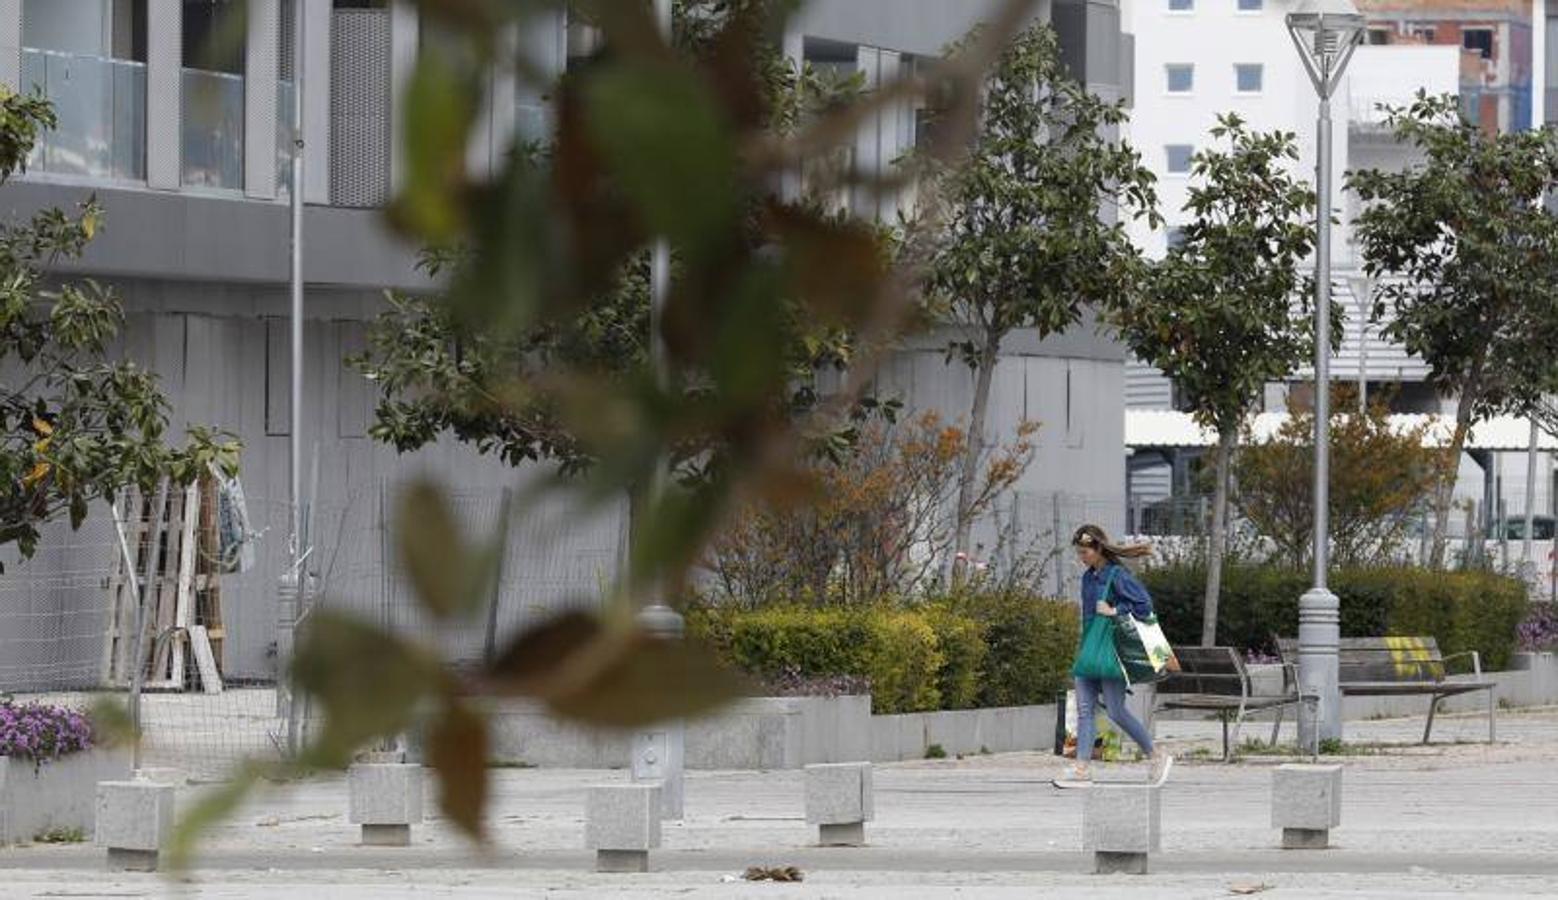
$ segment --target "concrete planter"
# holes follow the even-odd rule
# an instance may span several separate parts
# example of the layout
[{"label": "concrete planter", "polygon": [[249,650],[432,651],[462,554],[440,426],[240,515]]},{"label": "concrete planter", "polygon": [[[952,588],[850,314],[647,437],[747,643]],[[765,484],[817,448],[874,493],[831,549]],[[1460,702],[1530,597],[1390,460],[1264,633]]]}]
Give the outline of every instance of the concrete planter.
[{"label": "concrete planter", "polygon": [[1054,742],[1056,709],[1055,705],[1041,705],[901,714],[871,717],[871,762],[889,762],[924,758],[931,745],[937,745],[948,756],[1050,749]]},{"label": "concrete planter", "polygon": [[0,844],[25,843],[50,830],[77,829],[90,840],[95,830],[96,788],[98,782],[128,779],[131,773],[131,756],[127,749],[96,748],[39,765],[30,759],[19,757],[0,757]]}]

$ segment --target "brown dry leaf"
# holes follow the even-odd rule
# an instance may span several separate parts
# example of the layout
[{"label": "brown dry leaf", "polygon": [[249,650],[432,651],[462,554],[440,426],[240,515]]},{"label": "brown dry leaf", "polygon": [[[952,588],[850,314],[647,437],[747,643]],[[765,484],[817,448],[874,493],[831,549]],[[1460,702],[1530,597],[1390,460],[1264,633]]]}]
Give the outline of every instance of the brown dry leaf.
[{"label": "brown dry leaf", "polygon": [[483,839],[483,814],[487,792],[488,773],[487,766],[488,732],[486,720],[458,703],[448,707],[433,729],[429,743],[429,761],[440,776],[440,809],[466,834],[478,840]]},{"label": "brown dry leaf", "polygon": [[712,710],[749,692],[747,680],[723,667],[710,649],[696,640],[668,641],[633,631],[629,640],[616,646],[605,667],[594,678],[569,691],[544,697],[553,711],[571,720],[607,727],[636,728],[668,720],[695,716]]},{"label": "brown dry leaf", "polygon": [[499,694],[538,696],[548,693],[547,687],[559,667],[568,659],[586,647],[600,635],[602,626],[598,619],[587,613],[574,611],[564,613],[525,632],[512,642],[494,661],[485,673],[488,688]]},{"label": "brown dry leaf", "polygon": [[1273,886],[1265,883],[1237,883],[1229,886],[1230,892],[1237,895],[1252,895],[1273,889]]},{"label": "brown dry leaf", "polygon": [[779,867],[770,867],[755,866],[747,868],[742,876],[745,881],[800,882],[804,880],[804,873],[795,866]]}]

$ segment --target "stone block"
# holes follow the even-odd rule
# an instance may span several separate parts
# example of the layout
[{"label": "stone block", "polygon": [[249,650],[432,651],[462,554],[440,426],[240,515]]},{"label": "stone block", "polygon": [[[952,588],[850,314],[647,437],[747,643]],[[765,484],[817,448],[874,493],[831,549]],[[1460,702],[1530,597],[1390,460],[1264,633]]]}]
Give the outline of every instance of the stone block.
[{"label": "stone block", "polygon": [[156,869],[159,853],[171,836],[174,823],[176,789],[172,786],[136,780],[99,782],[96,787],[96,844],[107,849],[109,866],[121,870],[152,871]]},{"label": "stone block", "polygon": [[1105,783],[1099,782],[1087,790],[1084,808],[1083,848],[1101,854],[1145,854],[1160,850],[1160,829],[1161,789],[1156,785],[1144,783]]},{"label": "stone block", "polygon": [[586,793],[586,849],[600,851],[646,851],[659,847],[661,840],[661,801],[659,784],[592,785]]},{"label": "stone block", "polygon": [[349,804],[349,822],[366,826],[408,826],[423,822],[423,769],[420,765],[393,763],[358,763],[348,770]]},{"label": "stone block", "polygon": [[806,822],[816,825],[847,825],[871,820],[874,816],[872,767],[869,762],[808,765],[804,771],[804,792]]},{"label": "stone block", "polygon": [[1272,827],[1285,829],[1326,830],[1340,826],[1341,819],[1342,789],[1342,766],[1334,764],[1284,764],[1273,770],[1271,819]]}]

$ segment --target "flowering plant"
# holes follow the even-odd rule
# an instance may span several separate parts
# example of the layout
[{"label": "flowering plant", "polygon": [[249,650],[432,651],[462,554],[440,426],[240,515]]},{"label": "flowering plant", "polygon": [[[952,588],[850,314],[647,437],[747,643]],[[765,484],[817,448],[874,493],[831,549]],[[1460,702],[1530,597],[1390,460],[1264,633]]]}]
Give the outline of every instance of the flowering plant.
[{"label": "flowering plant", "polygon": [[52,705],[36,703],[17,704],[8,699],[0,701],[0,755],[26,758],[42,763],[90,748],[95,742],[90,719],[82,712]]},{"label": "flowering plant", "polygon": [[1517,635],[1520,649],[1524,651],[1545,651],[1558,649],[1558,603],[1546,602],[1531,603],[1530,611],[1524,621],[1518,626]]}]

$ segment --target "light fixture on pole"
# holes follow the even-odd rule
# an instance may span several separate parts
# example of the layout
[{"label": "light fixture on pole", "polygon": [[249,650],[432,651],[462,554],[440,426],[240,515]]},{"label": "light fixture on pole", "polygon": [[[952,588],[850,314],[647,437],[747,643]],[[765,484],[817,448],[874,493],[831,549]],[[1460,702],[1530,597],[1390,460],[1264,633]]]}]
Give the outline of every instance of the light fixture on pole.
[{"label": "light fixture on pole", "polygon": [[1339,633],[1339,601],[1328,589],[1329,371],[1330,343],[1332,138],[1330,100],[1365,30],[1366,20],[1350,0],[1306,0],[1286,18],[1286,26],[1318,95],[1316,163],[1317,214],[1315,300],[1315,380],[1314,403],[1315,431],[1313,586],[1299,601],[1299,680],[1302,693],[1319,697],[1318,715],[1306,716],[1300,706],[1300,746],[1342,736],[1338,669]]}]

